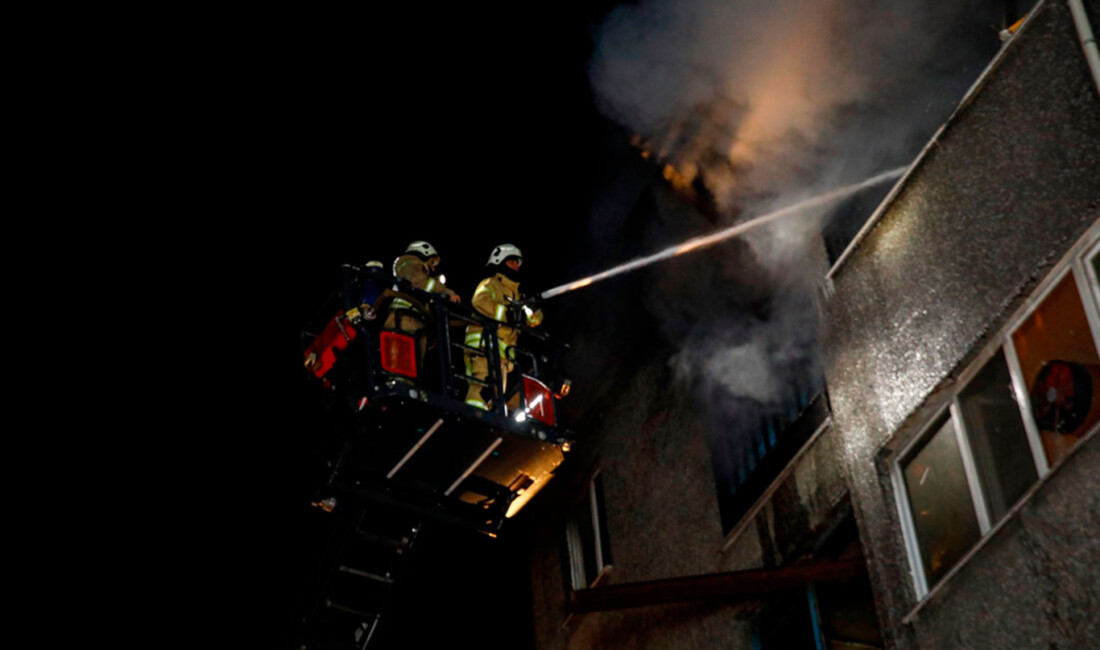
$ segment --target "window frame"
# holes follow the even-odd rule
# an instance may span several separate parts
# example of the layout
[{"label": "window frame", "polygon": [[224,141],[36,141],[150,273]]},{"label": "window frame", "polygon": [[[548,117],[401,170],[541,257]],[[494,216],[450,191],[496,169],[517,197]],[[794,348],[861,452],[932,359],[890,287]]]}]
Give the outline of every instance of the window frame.
[{"label": "window frame", "polygon": [[586,583],[586,573],[584,541],[574,517],[570,514],[566,520],[565,533],[568,564],[569,588],[574,591],[591,588],[598,584],[612,568],[609,541],[606,537],[607,523],[602,485],[601,470],[597,469],[586,482],[583,491],[573,506],[586,503],[586,511],[590,517],[593,530],[593,548],[595,560],[595,577]]},{"label": "window frame", "polygon": [[[1014,335],[1068,276],[1072,277],[1089,326],[1093,344],[1100,355],[1100,278],[1091,263],[1100,256],[1100,221],[1089,228],[1047,275],[1000,331],[962,371],[943,405],[921,419],[921,427],[890,454],[888,467],[909,567],[918,602],[917,608],[910,617],[978,552],[998,529],[1004,526],[1045,482],[1100,431],[1100,421],[1084,434],[1072,450],[1053,464],[1049,464],[1032,410],[1030,396],[1013,339]],[[959,559],[931,585],[926,574],[902,465],[910,459],[914,449],[928,441],[945,422],[952,422],[980,532],[979,537]],[[989,499],[982,488],[966,422],[962,415],[960,397],[984,368],[1001,352],[1005,358],[1011,380],[1011,390],[1022,419],[1029,450],[1037,472],[1036,479],[998,520],[992,517]]]},{"label": "window frame", "polygon": [[[912,514],[912,508],[901,462],[911,460],[915,448],[926,443],[946,424],[951,424],[962,462],[964,473],[979,529],[979,541],[989,532],[988,518],[982,516],[982,508],[978,507],[974,497],[980,490],[975,464],[969,454],[969,447],[964,431],[959,427],[957,406],[954,400],[937,410],[917,435],[913,436],[896,454],[891,464],[893,484],[897,494],[896,502],[904,535],[906,548],[910,563],[910,572],[917,587],[918,596],[929,592],[928,578],[925,574],[921,551]],[[948,569],[941,581],[947,578],[952,569]],[[962,557],[957,564],[962,564]]]},{"label": "window frame", "polygon": [[[1078,282],[1078,291],[1082,296],[1082,301],[1086,306],[1086,316],[1090,325],[1094,339],[1100,339],[1100,280],[1092,263],[1092,259],[1100,257],[1100,235],[1096,241],[1086,247],[1080,255],[1075,256],[1073,263],[1074,270],[1078,271],[1078,277],[1084,277],[1086,287],[1082,288]],[[1089,233],[1098,227],[1094,226]],[[1086,298],[1091,297],[1091,301]]]}]

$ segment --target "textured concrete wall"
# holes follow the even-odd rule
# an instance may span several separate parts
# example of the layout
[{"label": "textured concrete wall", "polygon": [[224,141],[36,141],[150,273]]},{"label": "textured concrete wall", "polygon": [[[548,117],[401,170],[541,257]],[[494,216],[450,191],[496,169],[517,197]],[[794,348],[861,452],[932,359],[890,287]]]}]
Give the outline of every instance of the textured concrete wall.
[{"label": "textured concrete wall", "polygon": [[[569,457],[574,482],[597,457],[601,473],[613,568],[601,584],[617,584],[715,572],[717,568],[722,538],[705,422],[688,397],[671,394],[664,359],[654,358],[638,370],[618,394],[619,402],[609,404],[592,436],[577,444],[577,454]],[[566,614],[561,545],[564,528],[563,518],[550,518],[535,537],[541,541],[534,550],[533,574],[536,633],[540,648],[749,648],[747,631],[736,608],[702,605],[653,607],[575,615],[564,628]],[[571,494],[555,494],[559,512]],[[541,506],[552,511],[555,504],[545,503]]]},{"label": "textured concrete wall", "polygon": [[[951,589],[934,595],[936,615],[926,614],[907,626],[901,620],[916,604],[890,483],[875,467],[876,449],[883,443],[920,426],[930,411],[946,402],[949,383],[1074,242],[1100,217],[1100,99],[1089,77],[1067,7],[1061,1],[1043,4],[970,103],[959,111],[863,243],[833,275],[835,292],[827,305],[827,378],[841,450],[850,475],[852,496],[887,640],[904,647],[1044,647],[1065,638],[1052,633],[1023,634],[1035,626],[1034,609],[1044,598],[1038,579],[1013,582],[1010,568],[1027,564],[1035,553],[1058,555],[1064,542],[1085,547],[1092,542],[1074,522],[1089,511],[1051,509],[1052,493],[1095,492],[1096,454],[1089,452],[1074,462],[1087,467],[1055,477],[1019,516],[1020,522],[1038,521],[1066,529],[1064,541],[1036,534],[1037,526],[1017,522],[982,551],[982,558],[954,577]],[[1004,640],[1017,631],[1025,643],[958,643],[953,630],[989,618],[983,629],[1005,625]],[[1022,592],[990,601],[983,597],[1004,584]],[[1062,613],[1075,619],[1085,614],[1078,610]]]},{"label": "textured concrete wall", "polygon": [[[634,375],[623,394],[633,396],[609,407],[594,438],[583,442],[570,461],[573,474],[581,474],[598,455],[604,490],[613,568],[603,585],[784,565],[810,554],[823,534],[845,513],[846,486],[834,440],[826,433],[810,446],[743,533],[724,552],[705,413],[686,396],[669,393],[664,360],[656,358]],[[564,510],[569,493],[548,494],[534,514],[543,522],[532,557],[536,637],[540,648],[674,648],[678,649],[751,648],[751,621],[759,603],[726,604],[714,603],[651,607],[576,615],[564,626],[567,616],[561,546],[564,518],[541,514]]]},{"label": "textured concrete wall", "polygon": [[704,573],[714,570],[715,541],[721,539],[707,432],[690,400],[663,395],[669,381],[662,366],[653,365],[635,376],[627,393],[644,398],[626,401],[618,405],[607,420],[600,446],[607,519],[612,538],[616,582],[630,582]]}]

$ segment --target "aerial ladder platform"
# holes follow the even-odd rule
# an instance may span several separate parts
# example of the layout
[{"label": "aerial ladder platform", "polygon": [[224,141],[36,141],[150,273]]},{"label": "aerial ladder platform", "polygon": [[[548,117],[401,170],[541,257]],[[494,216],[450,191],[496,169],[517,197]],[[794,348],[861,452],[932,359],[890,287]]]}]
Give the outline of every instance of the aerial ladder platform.
[{"label": "aerial ladder platform", "polygon": [[[324,508],[338,505],[341,496],[352,496],[494,535],[506,519],[515,515],[553,477],[572,441],[571,434],[557,422],[557,401],[566,395],[571,385],[557,371],[565,347],[543,332],[520,325],[508,325],[522,331],[517,345],[500,351],[496,329],[502,324],[441,294],[419,291],[381,269],[344,265],[342,290],[303,334],[304,365],[324,388],[330,411],[339,418],[340,446],[317,500]],[[487,357],[489,374],[483,381],[466,373],[465,355]],[[488,410],[465,404],[464,397],[470,384],[481,386]],[[465,345],[465,327],[472,325],[483,327],[483,349]],[[502,353],[516,367],[507,380],[497,359]]]}]

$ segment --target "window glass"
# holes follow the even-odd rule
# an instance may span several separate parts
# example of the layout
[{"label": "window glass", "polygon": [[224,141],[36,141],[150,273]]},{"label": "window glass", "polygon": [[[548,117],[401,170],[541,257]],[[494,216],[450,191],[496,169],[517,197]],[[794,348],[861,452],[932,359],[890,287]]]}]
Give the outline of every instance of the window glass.
[{"label": "window glass", "polygon": [[1093,295],[1099,300],[1100,300],[1100,277],[1100,249],[1097,252],[1093,254],[1088,264],[1088,268],[1092,275],[1091,279],[1091,283],[1093,291]]},{"label": "window glass", "polygon": [[988,504],[992,521],[999,520],[1037,479],[1038,475],[1020,411],[1014,398],[1011,378],[1003,350],[1000,350],[958,396],[961,412],[980,482]]},{"label": "window glass", "polygon": [[611,563],[607,529],[603,511],[603,493],[601,476],[597,474],[581,499],[575,503],[571,510],[566,532],[566,538],[569,555],[572,589],[587,589]]},{"label": "window glass", "polygon": [[815,650],[822,647],[820,636],[814,622],[815,613],[807,607],[807,597],[805,592],[795,591],[781,598],[773,599],[757,618],[754,633],[754,647],[764,650]]},{"label": "window glass", "polygon": [[1073,273],[1069,273],[1012,335],[1025,383],[1029,392],[1032,412],[1048,462],[1052,466],[1067,454],[1100,419],[1100,361]]},{"label": "window glass", "polygon": [[588,500],[584,499],[574,507],[569,520],[567,532],[569,539],[570,556],[572,575],[572,585],[574,589],[583,589],[588,587],[595,578],[597,573],[596,564],[595,535]]},{"label": "window glass", "polygon": [[[817,582],[813,587],[822,632],[826,648],[832,650],[884,648],[884,643],[875,608],[870,580],[865,574],[838,581]],[[815,556],[825,560],[865,559],[854,515],[849,513],[823,542]]]},{"label": "window glass", "polygon": [[934,433],[903,461],[901,465],[923,566],[930,586],[951,568],[981,536],[958,444],[953,421],[945,417],[939,424]]}]

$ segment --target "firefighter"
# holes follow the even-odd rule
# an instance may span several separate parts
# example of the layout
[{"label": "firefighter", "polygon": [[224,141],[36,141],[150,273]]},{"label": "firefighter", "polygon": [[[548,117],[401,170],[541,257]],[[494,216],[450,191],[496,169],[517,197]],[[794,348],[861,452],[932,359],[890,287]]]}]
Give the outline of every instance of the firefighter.
[{"label": "firefighter", "polygon": [[[441,261],[440,255],[430,243],[419,239],[409,244],[404,253],[394,261],[393,274],[398,278],[408,281],[413,288],[434,293],[443,293],[451,302],[460,303],[460,297],[446,286],[441,279],[435,277],[434,273]],[[397,329],[415,338],[417,350],[417,368],[422,367],[427,347],[427,338],[419,332],[424,328],[427,315],[415,308],[406,300],[396,296],[390,303],[388,314],[384,323],[384,328]]]},{"label": "firefighter", "polygon": [[[506,392],[506,375],[514,369],[513,357],[509,358],[507,350],[517,342],[519,331],[513,326],[524,320],[531,328],[541,324],[543,317],[542,310],[516,309],[514,303],[520,300],[519,285],[522,254],[519,248],[511,244],[502,244],[493,250],[486,265],[491,275],[480,282],[471,301],[472,306],[483,315],[501,323],[497,330],[501,375],[501,395]],[[468,352],[464,355],[467,375],[484,381],[488,376],[488,360],[485,355],[472,354]],[[483,395],[481,385],[470,382],[466,398],[466,404],[487,410],[491,406]],[[482,326],[467,326],[465,344],[470,347],[485,349]],[[518,404],[518,400],[508,406]]]},{"label": "firefighter", "polygon": [[[421,240],[410,243],[403,254],[396,259],[393,266],[393,276],[406,280],[416,289],[431,292],[444,293],[451,302],[460,302],[460,297],[432,275],[442,260],[439,254],[430,243]],[[395,298],[391,304],[384,328],[396,328],[414,335],[423,327],[423,319],[417,316],[409,302],[400,298]],[[405,311],[398,315],[399,310]]]}]

